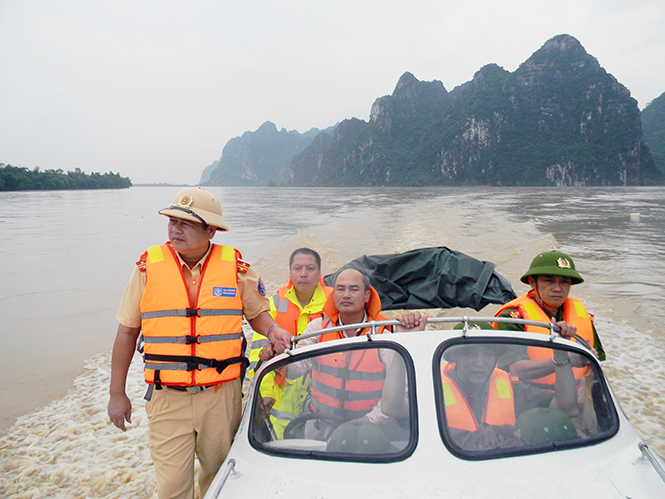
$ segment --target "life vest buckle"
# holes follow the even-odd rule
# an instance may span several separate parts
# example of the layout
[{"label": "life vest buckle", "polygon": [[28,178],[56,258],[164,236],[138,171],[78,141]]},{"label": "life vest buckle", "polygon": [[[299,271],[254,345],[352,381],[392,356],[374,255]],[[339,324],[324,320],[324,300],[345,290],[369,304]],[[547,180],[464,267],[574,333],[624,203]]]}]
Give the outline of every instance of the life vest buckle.
[{"label": "life vest buckle", "polygon": [[186,338],[186,343],[187,345],[192,344],[196,344],[200,343],[199,338],[198,336],[188,335],[184,338]]},{"label": "life vest buckle", "polygon": [[187,362],[187,371],[191,371],[198,370],[199,368],[199,364],[195,362]]},{"label": "life vest buckle", "polygon": [[187,308],[186,311],[186,317],[194,317],[199,316],[199,309],[189,308]]}]

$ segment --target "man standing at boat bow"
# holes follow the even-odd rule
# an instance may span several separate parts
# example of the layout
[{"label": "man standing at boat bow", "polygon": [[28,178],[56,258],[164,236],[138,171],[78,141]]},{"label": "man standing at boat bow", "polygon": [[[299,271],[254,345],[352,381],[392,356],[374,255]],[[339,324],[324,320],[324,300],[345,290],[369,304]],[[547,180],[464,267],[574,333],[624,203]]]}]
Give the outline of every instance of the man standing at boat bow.
[{"label": "man standing at boat bow", "polygon": [[204,495],[227,454],[241,418],[241,378],[248,362],[244,355],[245,342],[242,327],[242,315],[246,317],[252,328],[268,337],[272,334],[290,334],[278,327],[268,312],[269,305],[261,279],[235,248],[210,243],[217,231],[227,231],[220,202],[213,194],[200,187],[181,190],[171,204],[158,212],[168,217],[168,243],[150,247],[141,257],[127,285],[116,317],[119,323],[113,350],[108,415],[114,425],[125,432],[125,422],[131,422],[131,403],[125,391],[127,374],[140,332],[144,338],[144,373],[148,387],[146,409],[149,420],[149,444],[157,478],[157,491],[160,498],[192,499],[194,495],[194,455],[198,457],[201,468],[199,480],[200,496]]}]

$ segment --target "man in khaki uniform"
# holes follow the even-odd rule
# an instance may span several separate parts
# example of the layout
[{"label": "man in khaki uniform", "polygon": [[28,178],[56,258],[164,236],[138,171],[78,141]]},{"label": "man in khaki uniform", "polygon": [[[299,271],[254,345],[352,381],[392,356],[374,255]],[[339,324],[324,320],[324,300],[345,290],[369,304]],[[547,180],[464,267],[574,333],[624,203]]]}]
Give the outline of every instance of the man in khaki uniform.
[{"label": "man in khaki uniform", "polygon": [[[200,493],[204,495],[227,454],[241,417],[241,378],[248,361],[244,356],[245,343],[241,325],[243,314],[253,329],[270,338],[291,336],[276,324],[268,312],[269,304],[261,279],[235,248],[210,243],[217,230],[227,231],[220,202],[213,194],[200,187],[184,189],[177,194],[171,205],[158,212],[168,217],[168,244],[150,247],[142,256],[128,282],[116,317],[119,323],[113,350],[108,415],[113,424],[124,431],[126,422],[131,422],[131,403],[125,392],[126,377],[140,332],[144,338],[145,379],[148,384],[146,410],[148,414],[150,449],[157,476],[157,490],[160,498],[194,498],[194,454],[201,464]],[[285,345],[277,340],[276,344],[281,350]]]}]

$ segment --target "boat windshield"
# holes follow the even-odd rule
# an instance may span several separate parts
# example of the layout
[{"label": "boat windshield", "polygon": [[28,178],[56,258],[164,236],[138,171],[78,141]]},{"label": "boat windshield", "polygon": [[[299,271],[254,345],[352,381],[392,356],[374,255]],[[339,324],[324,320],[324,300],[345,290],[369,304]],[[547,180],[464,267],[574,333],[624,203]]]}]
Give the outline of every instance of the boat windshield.
[{"label": "boat windshield", "polygon": [[434,361],[435,386],[440,430],[444,442],[454,454],[467,459],[484,459],[523,454],[545,452],[560,449],[594,444],[615,434],[618,429],[618,418],[603,376],[590,354],[548,343],[515,340],[512,344],[504,340],[491,342],[480,338],[462,338],[445,342],[437,349]]},{"label": "boat windshield", "polygon": [[331,460],[370,462],[390,462],[406,458],[416,448],[414,371],[412,359],[400,345],[386,342],[366,342],[341,345],[319,350],[315,353],[286,359],[261,372],[255,382],[250,427],[250,443],[261,452],[299,457]]}]

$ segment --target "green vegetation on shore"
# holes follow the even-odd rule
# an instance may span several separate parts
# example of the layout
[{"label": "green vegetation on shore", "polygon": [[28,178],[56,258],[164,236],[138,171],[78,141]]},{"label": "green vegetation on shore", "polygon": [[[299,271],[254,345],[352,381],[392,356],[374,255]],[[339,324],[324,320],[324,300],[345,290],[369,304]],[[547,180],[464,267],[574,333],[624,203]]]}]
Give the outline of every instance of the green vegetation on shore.
[{"label": "green vegetation on shore", "polygon": [[51,169],[42,171],[37,167],[33,170],[23,167],[0,164],[0,191],[39,190],[65,190],[88,189],[118,189],[131,187],[131,180],[127,177],[121,177],[119,173],[110,172],[102,174],[95,172],[87,174],[77,168],[73,171],[64,172],[60,169],[56,170]]}]

